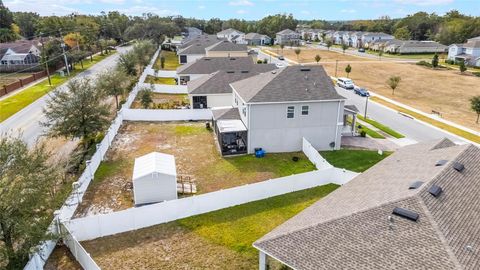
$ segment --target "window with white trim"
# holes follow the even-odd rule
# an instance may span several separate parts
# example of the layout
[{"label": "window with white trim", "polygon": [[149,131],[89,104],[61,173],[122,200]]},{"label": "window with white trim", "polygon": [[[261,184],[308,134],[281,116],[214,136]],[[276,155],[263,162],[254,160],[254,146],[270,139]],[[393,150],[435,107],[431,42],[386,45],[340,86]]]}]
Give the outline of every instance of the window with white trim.
[{"label": "window with white trim", "polygon": [[301,115],[308,115],[309,113],[309,106],[307,105],[305,105],[301,107]]},{"label": "window with white trim", "polygon": [[243,115],[246,117],[246,111],[247,111],[245,106],[242,110]]},{"label": "window with white trim", "polygon": [[287,109],[287,118],[294,118],[294,106],[288,106]]}]

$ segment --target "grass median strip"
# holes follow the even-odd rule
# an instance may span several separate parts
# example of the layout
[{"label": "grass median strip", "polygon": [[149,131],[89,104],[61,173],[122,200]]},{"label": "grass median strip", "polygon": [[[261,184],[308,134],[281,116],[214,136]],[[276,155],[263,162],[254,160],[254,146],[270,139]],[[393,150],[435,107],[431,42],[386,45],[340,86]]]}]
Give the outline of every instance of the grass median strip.
[{"label": "grass median strip", "polygon": [[97,55],[93,56],[93,61],[90,61],[88,57],[83,63],[84,68],[82,70],[80,64],[76,64],[75,67],[76,69],[72,71],[70,77],[62,77],[58,74],[51,75],[52,86],[49,85],[48,79],[40,82],[27,88],[16,94],[4,99],[0,101],[0,123],[43,96],[48,93],[56,87],[64,83],[68,80],[106,58],[112,54],[107,55]]},{"label": "grass median strip", "polygon": [[405,136],[384,125],[372,119],[366,118],[360,115],[356,116],[361,120],[368,123],[373,126],[386,133],[398,139],[402,138],[406,137]]},{"label": "grass median strip", "polygon": [[477,143],[480,143],[480,136],[471,133],[439,121],[437,121],[421,114],[415,112],[402,107],[398,106],[378,97],[371,97],[370,99],[373,101],[381,104],[396,110],[400,112],[411,116],[419,120],[427,123],[444,130],[464,138]]},{"label": "grass median strip", "polygon": [[360,134],[363,130],[369,136],[376,139],[385,139],[385,137],[379,133],[365,126],[360,124],[358,130],[357,130]]}]

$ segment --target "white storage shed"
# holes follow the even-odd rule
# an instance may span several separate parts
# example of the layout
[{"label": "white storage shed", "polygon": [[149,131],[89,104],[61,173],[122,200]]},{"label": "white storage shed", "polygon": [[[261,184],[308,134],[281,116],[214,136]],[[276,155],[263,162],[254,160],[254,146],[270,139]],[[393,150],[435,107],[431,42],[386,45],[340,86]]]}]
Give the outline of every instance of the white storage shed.
[{"label": "white storage shed", "polygon": [[155,152],[150,153],[135,159],[133,174],[133,188],[135,205],[139,205],[160,202],[167,200],[177,199],[177,192],[176,169],[175,159],[173,155]]}]

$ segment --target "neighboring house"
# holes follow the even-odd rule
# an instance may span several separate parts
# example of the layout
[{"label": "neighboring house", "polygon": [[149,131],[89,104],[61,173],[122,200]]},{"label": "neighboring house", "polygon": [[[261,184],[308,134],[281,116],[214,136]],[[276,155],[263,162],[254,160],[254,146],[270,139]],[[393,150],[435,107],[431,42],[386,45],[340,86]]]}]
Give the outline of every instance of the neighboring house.
[{"label": "neighboring house", "polygon": [[345,32],[343,31],[337,31],[332,34],[332,42],[335,44],[343,44],[344,36]]},{"label": "neighboring house", "polygon": [[361,39],[362,46],[368,47],[369,44],[373,42],[382,41],[386,41],[394,39],[394,36],[380,32],[367,32],[362,34]]},{"label": "neighboring house", "polygon": [[[249,153],[254,153],[256,148],[261,148],[268,152],[290,152],[302,150],[302,138],[306,138],[317,150],[326,150],[339,149],[343,123],[345,98],[337,93],[330,78],[321,66],[289,66],[284,68],[260,74],[246,79],[231,83],[233,108],[227,108],[215,111],[213,121],[223,155]],[[223,115],[228,115],[228,119],[224,119]]]},{"label": "neighboring house", "polygon": [[185,33],[187,38],[194,38],[203,34],[203,31],[195,27],[185,27]]},{"label": "neighboring house", "polygon": [[442,53],[446,52],[448,47],[437,42],[433,41],[423,41],[409,40],[407,41],[397,41],[393,43],[387,42],[384,50],[389,53],[396,54],[405,54],[426,53]]},{"label": "neighboring house", "polygon": [[215,72],[219,70],[248,70],[255,64],[252,57],[204,57],[189,63],[177,68],[177,74],[180,84],[187,84],[189,81],[198,79],[203,76],[208,75]]},{"label": "neighboring house", "polygon": [[220,38],[225,39],[233,43],[242,44],[246,44],[245,37],[245,33],[242,32],[232,28],[229,28],[217,33],[217,37]]},{"label": "neighboring house", "polygon": [[448,47],[448,59],[451,60],[458,61],[463,60],[469,65],[476,66],[480,66],[480,35],[479,37],[468,39],[466,43],[462,44],[453,44]]},{"label": "neighboring house", "polygon": [[185,64],[193,62],[198,59],[206,56],[206,48],[218,43],[223,40],[218,39],[215,35],[202,35],[196,37],[192,39],[187,40],[185,43],[178,47],[177,53],[179,60],[179,64]]},{"label": "neighboring house", "polygon": [[219,107],[232,106],[232,89],[230,86],[231,83],[257,75],[264,72],[268,72],[276,69],[276,64],[256,64],[248,67],[248,68],[241,70],[220,70],[198,79],[189,82],[187,86],[188,88],[190,104],[192,109]]},{"label": "neighboring house", "polygon": [[276,44],[290,45],[291,44],[296,45],[300,44],[301,38],[300,34],[294,31],[289,29],[286,29],[276,33]]},{"label": "neighboring house", "polygon": [[206,56],[207,57],[244,57],[248,56],[248,48],[246,44],[242,44],[234,43],[224,40],[205,48]]},{"label": "neighboring house", "polygon": [[305,40],[309,40],[314,41],[318,39],[319,40],[321,40],[322,36],[323,30],[317,29],[303,29],[299,32],[300,34],[302,39]]},{"label": "neighboring house", "polygon": [[2,70],[14,71],[27,68],[29,66],[36,66],[40,60],[40,54],[41,54],[39,42],[38,40],[22,40],[17,42],[7,43],[0,43],[0,66]]},{"label": "neighboring house", "polygon": [[266,35],[264,35],[256,33],[249,33],[245,35],[245,39],[248,45],[256,45],[258,46],[269,45],[273,42],[271,42],[271,38]]},{"label": "neighboring house", "polygon": [[480,257],[478,253],[480,245],[479,231],[480,227],[480,201],[478,194],[480,187],[480,149],[472,144],[456,145],[445,138],[444,140],[407,146],[400,149],[379,163],[304,210],[267,234],[253,244],[260,252],[260,270],[266,269],[266,258],[276,260],[292,269],[430,269],[445,270],[456,269],[480,269]]}]

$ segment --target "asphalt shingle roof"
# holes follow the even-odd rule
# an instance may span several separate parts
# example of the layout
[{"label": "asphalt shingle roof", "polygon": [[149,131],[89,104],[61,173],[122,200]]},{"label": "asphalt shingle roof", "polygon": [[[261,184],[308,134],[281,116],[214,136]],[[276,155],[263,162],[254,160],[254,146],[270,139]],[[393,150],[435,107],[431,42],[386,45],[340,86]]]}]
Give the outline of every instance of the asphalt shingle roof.
[{"label": "asphalt shingle roof", "polygon": [[184,74],[210,74],[219,70],[248,70],[255,64],[252,57],[203,57],[193,62],[185,64],[177,69],[177,74],[181,75]]},{"label": "asphalt shingle roof", "polygon": [[212,108],[213,119],[216,120],[241,120],[240,114],[239,113],[238,108],[214,108],[213,110]]},{"label": "asphalt shingle roof", "polygon": [[[404,147],[351,181],[317,202],[255,242],[254,246],[296,269],[480,269],[480,257],[478,253],[480,245],[480,201],[477,196],[480,192],[480,148],[472,145],[455,145],[450,141],[446,139],[432,143],[425,143]],[[391,214],[394,207],[400,207],[419,213],[419,218],[416,222]],[[443,188],[443,193],[436,198],[427,191],[434,184]],[[425,183],[417,189],[408,189],[411,183],[419,180]],[[466,166],[461,173],[453,168],[454,161]],[[449,162],[442,166],[434,166],[441,158]],[[388,221],[388,216],[393,216],[393,222]]]},{"label": "asphalt shingle roof", "polygon": [[247,45],[245,44],[238,44],[227,41],[220,41],[206,48],[207,51],[245,51],[245,53],[248,49]]},{"label": "asphalt shingle roof", "polygon": [[230,84],[246,103],[278,102],[301,101],[309,101],[332,100],[345,99],[337,93],[330,78],[326,73],[322,66],[316,66],[290,66],[271,72],[260,74],[256,76]]}]

